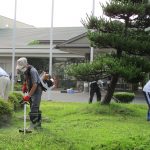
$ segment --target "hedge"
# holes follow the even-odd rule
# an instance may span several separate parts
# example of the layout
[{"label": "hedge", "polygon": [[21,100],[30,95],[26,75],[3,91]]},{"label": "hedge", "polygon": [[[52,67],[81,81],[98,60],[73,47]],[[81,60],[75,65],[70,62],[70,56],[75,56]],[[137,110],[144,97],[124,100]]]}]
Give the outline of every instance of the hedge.
[{"label": "hedge", "polygon": [[0,99],[0,126],[6,125],[6,124],[10,122],[11,118],[12,118],[13,110],[9,103],[2,99]]},{"label": "hedge", "polygon": [[135,94],[130,92],[115,92],[113,95],[114,100],[117,102],[125,103],[129,103],[132,102],[135,96]]},{"label": "hedge", "polygon": [[22,107],[23,106],[19,103],[22,101],[23,94],[22,94],[18,92],[13,92],[11,93],[10,93],[8,98],[8,102],[10,102],[12,106],[15,111],[20,110]]}]

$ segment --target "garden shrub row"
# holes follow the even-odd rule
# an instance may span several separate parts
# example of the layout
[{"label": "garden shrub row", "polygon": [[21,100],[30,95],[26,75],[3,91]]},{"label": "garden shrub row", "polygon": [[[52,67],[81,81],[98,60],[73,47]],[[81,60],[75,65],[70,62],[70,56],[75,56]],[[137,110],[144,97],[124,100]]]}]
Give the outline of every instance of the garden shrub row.
[{"label": "garden shrub row", "polygon": [[11,118],[12,118],[13,110],[10,104],[4,100],[2,99],[0,99],[0,127],[10,122]]},{"label": "garden shrub row", "polygon": [[20,110],[22,107],[23,106],[19,103],[22,101],[22,97],[23,97],[22,93],[18,92],[13,92],[9,94],[8,101],[12,106],[14,110],[15,111]]},{"label": "garden shrub row", "polygon": [[17,92],[13,92],[11,93],[10,93],[8,97],[8,101],[5,100],[1,98],[0,101],[0,127],[9,123],[12,117],[14,111],[17,111],[21,109],[22,108],[22,104],[21,106],[20,101],[21,101],[23,96],[22,93]]}]

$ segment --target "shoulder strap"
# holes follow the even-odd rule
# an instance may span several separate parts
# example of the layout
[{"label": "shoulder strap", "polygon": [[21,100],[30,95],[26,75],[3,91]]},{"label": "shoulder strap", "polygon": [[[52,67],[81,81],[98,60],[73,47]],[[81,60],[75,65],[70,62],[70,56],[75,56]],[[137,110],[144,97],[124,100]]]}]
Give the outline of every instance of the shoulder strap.
[{"label": "shoulder strap", "polygon": [[27,76],[31,76],[30,71],[32,67],[30,64],[27,69],[26,74]]}]

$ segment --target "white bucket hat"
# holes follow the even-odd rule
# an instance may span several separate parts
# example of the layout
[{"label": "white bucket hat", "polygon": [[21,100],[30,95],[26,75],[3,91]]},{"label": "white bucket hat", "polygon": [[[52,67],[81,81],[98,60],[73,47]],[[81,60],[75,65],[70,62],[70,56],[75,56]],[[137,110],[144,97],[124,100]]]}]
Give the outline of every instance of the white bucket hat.
[{"label": "white bucket hat", "polygon": [[26,72],[27,60],[25,57],[22,57],[17,60],[17,64],[16,69],[24,72],[25,70]]}]

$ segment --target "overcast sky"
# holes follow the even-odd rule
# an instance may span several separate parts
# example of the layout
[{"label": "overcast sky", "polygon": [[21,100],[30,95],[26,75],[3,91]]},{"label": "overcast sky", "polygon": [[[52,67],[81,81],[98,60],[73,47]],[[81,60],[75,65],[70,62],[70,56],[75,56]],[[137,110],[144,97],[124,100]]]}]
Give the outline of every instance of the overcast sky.
[{"label": "overcast sky", "polygon": [[[67,26],[65,27],[74,26],[82,26],[81,21],[81,19],[85,19],[86,15],[86,13],[90,15],[92,11],[93,7],[93,0],[54,0],[54,15],[53,26],[56,27],[60,27]],[[32,25],[36,27],[50,27],[51,25],[51,1],[53,0],[17,0],[17,11],[16,20]],[[13,19],[14,19],[14,12],[15,0],[0,0],[0,15]],[[104,0],[95,0],[95,15],[99,17],[102,13],[102,11],[99,3],[106,1]]]}]

